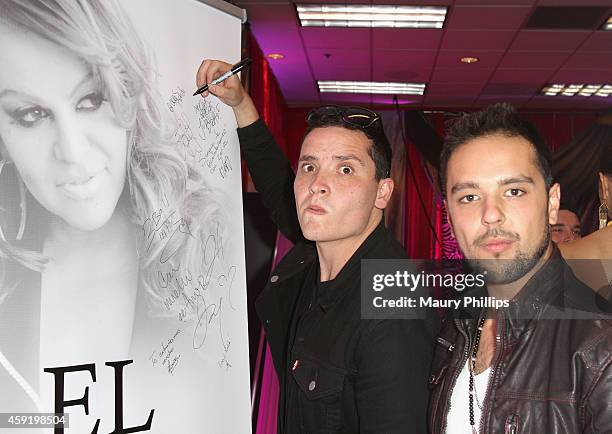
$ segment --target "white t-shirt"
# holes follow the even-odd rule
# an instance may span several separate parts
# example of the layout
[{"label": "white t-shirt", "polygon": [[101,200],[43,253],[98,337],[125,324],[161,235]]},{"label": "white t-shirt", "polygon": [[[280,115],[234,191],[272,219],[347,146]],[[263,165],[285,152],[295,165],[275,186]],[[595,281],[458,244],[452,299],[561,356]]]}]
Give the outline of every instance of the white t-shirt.
[{"label": "white t-shirt", "polygon": [[[458,377],[452,393],[450,406],[447,417],[446,434],[472,434],[469,415],[469,377],[468,362],[466,362]],[[490,376],[490,371],[490,367],[474,377],[475,391],[475,395],[473,403],[475,426],[478,432],[481,415],[481,408],[484,404],[485,396]]]}]

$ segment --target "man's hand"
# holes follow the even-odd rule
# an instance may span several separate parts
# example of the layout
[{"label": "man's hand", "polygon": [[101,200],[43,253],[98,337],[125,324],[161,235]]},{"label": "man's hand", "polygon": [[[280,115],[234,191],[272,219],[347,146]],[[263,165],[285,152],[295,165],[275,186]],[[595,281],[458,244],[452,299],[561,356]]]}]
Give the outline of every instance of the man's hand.
[{"label": "man's hand", "polygon": [[[233,108],[236,118],[239,127],[244,127],[256,121],[259,117],[256,109],[250,97],[245,91],[237,75],[233,75],[217,85],[209,85],[208,91],[201,93],[202,97],[207,97],[209,92],[216,96],[225,104]],[[231,65],[222,61],[205,59],[201,64],[196,75],[196,84],[198,88],[212,81],[231,69]]]}]

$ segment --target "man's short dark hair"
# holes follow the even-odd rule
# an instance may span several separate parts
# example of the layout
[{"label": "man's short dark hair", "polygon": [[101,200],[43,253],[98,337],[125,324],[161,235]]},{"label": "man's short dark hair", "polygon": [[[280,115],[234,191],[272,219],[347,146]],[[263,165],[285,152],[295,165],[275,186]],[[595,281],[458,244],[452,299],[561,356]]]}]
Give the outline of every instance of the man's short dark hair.
[{"label": "man's short dark hair", "polygon": [[580,221],[580,215],[578,211],[577,201],[575,197],[570,195],[564,194],[563,192],[564,190],[562,185],[561,188],[561,198],[560,203],[559,210],[566,210],[571,212],[575,214]]},{"label": "man's short dark hair", "polygon": [[453,152],[459,147],[469,141],[494,134],[499,134],[509,137],[520,137],[532,144],[536,154],[536,163],[544,179],[547,191],[552,184],[551,161],[551,152],[533,124],[519,117],[515,109],[509,103],[497,103],[477,112],[463,114],[453,122],[447,132],[440,159],[439,181],[441,190],[444,196],[446,189],[446,175],[448,163]]},{"label": "man's short dark hair", "polygon": [[351,130],[355,130],[363,132],[372,143],[367,152],[375,163],[375,180],[378,181],[384,178],[390,177],[392,153],[391,146],[385,134],[381,118],[380,117],[368,127],[362,127],[352,123],[346,122],[342,113],[330,113],[323,116],[319,116],[308,121],[308,125],[302,142],[313,129],[334,126],[342,127]]}]

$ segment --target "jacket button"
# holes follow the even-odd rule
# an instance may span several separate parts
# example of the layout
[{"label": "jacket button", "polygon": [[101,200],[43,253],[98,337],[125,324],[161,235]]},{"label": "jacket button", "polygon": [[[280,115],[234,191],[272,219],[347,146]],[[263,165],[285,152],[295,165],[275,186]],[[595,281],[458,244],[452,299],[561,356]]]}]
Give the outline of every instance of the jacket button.
[{"label": "jacket button", "polygon": [[313,391],[316,387],[316,381],[313,380],[309,383],[308,387],[309,391]]},{"label": "jacket button", "polygon": [[272,277],[271,275],[270,281],[273,283],[277,282],[279,278],[279,276],[277,275],[273,275]]},{"label": "jacket button", "polygon": [[270,320],[268,319],[266,319],[265,322],[268,326],[270,324]]}]

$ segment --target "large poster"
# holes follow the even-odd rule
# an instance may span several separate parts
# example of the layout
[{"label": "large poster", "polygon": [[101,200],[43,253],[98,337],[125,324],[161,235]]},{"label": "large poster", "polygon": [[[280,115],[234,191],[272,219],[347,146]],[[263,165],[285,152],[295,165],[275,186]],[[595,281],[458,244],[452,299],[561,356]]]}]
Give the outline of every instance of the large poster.
[{"label": "large poster", "polygon": [[[195,87],[195,71],[204,57],[239,61],[241,19],[195,0],[0,0],[0,219],[0,414],[68,413],[68,428],[41,428],[27,432],[107,433],[138,432],[167,433],[250,433],[249,374],[239,148],[232,111],[213,98],[191,97]],[[2,418],[0,432],[15,432],[10,424],[35,427],[45,420]]]}]

